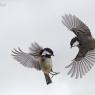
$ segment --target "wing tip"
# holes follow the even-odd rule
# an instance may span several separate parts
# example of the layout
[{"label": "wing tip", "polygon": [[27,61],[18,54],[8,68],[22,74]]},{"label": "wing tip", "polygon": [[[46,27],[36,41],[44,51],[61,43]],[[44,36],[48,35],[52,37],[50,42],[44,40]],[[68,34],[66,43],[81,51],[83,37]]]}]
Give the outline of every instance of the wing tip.
[{"label": "wing tip", "polygon": [[[89,65],[90,65],[90,63],[88,63],[86,61],[84,62],[83,60],[82,61],[78,61],[79,62],[73,63],[73,65],[70,64],[70,65],[67,66],[65,68],[70,68],[70,70],[68,71],[67,75],[70,75],[71,78],[75,77],[75,79],[79,79],[80,78],[80,79],[83,78],[83,76],[85,76],[92,68],[94,66],[94,64],[91,67],[88,68]],[[76,65],[74,65],[75,63]],[[89,64],[89,65],[88,65]],[[74,67],[75,66],[75,67]]]}]

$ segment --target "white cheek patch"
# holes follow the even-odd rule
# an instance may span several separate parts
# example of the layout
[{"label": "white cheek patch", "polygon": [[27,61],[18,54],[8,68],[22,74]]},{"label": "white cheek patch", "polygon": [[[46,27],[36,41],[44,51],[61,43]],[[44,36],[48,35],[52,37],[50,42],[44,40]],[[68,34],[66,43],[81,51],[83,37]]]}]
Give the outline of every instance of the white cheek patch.
[{"label": "white cheek patch", "polygon": [[73,45],[73,47],[80,45],[79,44],[79,42],[77,40]]},{"label": "white cheek patch", "polygon": [[45,54],[51,55],[49,52],[45,51],[41,54],[43,55],[47,55]]}]

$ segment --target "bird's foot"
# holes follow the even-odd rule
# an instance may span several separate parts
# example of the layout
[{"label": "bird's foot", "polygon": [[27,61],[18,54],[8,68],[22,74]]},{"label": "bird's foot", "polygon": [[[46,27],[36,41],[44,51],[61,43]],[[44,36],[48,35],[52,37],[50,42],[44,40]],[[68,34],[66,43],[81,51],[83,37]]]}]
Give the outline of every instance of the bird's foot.
[{"label": "bird's foot", "polygon": [[53,72],[53,71],[49,73],[53,76],[50,77],[53,78],[55,74],[56,75],[60,73],[61,72]]}]

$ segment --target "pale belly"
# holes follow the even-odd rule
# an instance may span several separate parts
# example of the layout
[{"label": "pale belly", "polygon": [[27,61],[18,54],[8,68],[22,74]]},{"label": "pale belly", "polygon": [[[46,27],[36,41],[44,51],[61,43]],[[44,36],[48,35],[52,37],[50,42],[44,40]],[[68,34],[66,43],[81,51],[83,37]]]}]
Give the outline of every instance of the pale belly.
[{"label": "pale belly", "polygon": [[52,61],[49,57],[48,59],[41,63],[41,68],[44,73],[48,73],[51,72],[52,66]]}]

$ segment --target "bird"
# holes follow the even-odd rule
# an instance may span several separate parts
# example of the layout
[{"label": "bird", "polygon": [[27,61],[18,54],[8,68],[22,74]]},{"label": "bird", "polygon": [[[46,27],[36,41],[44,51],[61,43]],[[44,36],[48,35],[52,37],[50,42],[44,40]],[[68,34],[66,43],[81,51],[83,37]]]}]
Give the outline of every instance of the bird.
[{"label": "bird", "polygon": [[[52,83],[52,79],[51,79],[53,76],[58,74],[58,72],[54,72],[52,69],[53,65],[52,64],[52,60],[51,56],[54,56],[54,51],[53,53],[52,49],[48,48],[44,48],[37,43],[35,42],[34,44],[33,42],[29,48],[30,52],[28,53],[23,52],[20,48],[16,49],[13,49],[12,51],[12,55],[14,59],[24,66],[30,68],[34,68],[39,71],[42,71],[44,74],[46,82],[47,85],[51,83]],[[52,77],[49,76],[52,75]]]},{"label": "bird", "polygon": [[77,55],[76,56],[69,65],[68,65],[65,67],[69,69],[69,72],[66,74],[72,77],[70,78],[74,77],[76,79],[81,78],[85,75],[91,70],[94,65],[95,61],[95,40],[92,35],[88,26],[82,21],[77,17],[74,15],[68,14],[64,14],[66,15],[62,16],[62,23],[66,26],[68,30],[72,31],[75,35],[70,42],[71,49],[73,47],[77,47],[78,49],[79,50]]}]

